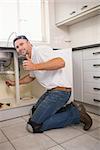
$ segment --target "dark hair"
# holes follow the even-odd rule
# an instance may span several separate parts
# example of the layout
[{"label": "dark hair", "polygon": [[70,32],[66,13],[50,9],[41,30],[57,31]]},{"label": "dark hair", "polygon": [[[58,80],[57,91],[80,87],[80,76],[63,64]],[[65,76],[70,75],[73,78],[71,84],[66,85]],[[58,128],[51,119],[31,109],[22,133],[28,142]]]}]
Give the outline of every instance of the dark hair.
[{"label": "dark hair", "polygon": [[13,40],[13,44],[15,47],[15,42],[20,39],[24,39],[28,41],[29,41],[26,36],[22,35],[18,36]]}]

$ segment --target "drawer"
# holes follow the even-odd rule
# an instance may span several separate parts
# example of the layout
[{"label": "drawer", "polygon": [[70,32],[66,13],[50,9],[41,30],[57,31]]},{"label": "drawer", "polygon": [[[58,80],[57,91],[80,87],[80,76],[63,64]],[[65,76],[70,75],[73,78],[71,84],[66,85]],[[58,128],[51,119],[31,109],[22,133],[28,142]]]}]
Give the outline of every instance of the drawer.
[{"label": "drawer", "polygon": [[100,47],[96,47],[94,48],[90,48],[86,50],[83,50],[83,60],[90,59],[100,59]]},{"label": "drawer", "polygon": [[92,60],[84,60],[83,63],[83,67],[84,71],[92,71],[97,72],[95,71],[100,71],[100,60],[99,59],[95,60],[96,59]]},{"label": "drawer", "polygon": [[92,72],[86,71],[88,72],[84,72],[83,77],[83,81],[88,83],[89,82],[96,83],[100,84],[100,72]]},{"label": "drawer", "polygon": [[96,94],[100,94],[100,84],[94,83],[90,83],[84,82],[83,89],[84,94],[85,93]]},{"label": "drawer", "polygon": [[97,106],[99,106],[100,108],[100,95],[98,94],[93,94],[83,93],[83,102]]}]

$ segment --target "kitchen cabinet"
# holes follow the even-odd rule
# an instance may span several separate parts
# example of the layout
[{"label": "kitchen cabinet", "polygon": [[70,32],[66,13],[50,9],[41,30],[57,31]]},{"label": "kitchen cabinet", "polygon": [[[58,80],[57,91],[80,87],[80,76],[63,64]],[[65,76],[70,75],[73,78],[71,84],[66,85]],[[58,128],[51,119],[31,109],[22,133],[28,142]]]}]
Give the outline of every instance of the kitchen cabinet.
[{"label": "kitchen cabinet", "polygon": [[[6,62],[7,58],[5,57],[5,60],[4,57],[5,56],[7,55],[4,54],[9,54],[8,57],[10,54],[14,54],[11,56],[13,56],[14,66],[14,71],[9,71],[11,70],[5,71],[1,70],[4,68],[2,68],[3,66],[0,66],[0,75],[14,74],[15,76],[15,84],[16,82],[15,87],[15,92],[16,90],[15,94],[16,92],[15,98],[16,100],[15,101],[19,102],[20,97],[19,86],[19,73],[18,69],[19,71],[18,66],[18,57],[16,52],[14,48],[6,47],[0,47],[0,59],[2,63],[2,61]],[[9,59],[11,59],[10,57]],[[1,62],[0,64],[1,65]]]},{"label": "kitchen cabinet", "polygon": [[86,103],[92,104],[93,105],[100,106],[100,47],[94,48],[96,47],[88,49],[87,50],[83,50],[83,101]]},{"label": "kitchen cabinet", "polygon": [[[73,51],[73,80],[74,96],[74,100],[84,103],[89,105],[94,106],[100,109],[99,106],[100,108],[100,44],[95,45],[89,46],[77,48],[76,47],[77,51]],[[99,113],[100,115],[100,110]]]},{"label": "kitchen cabinet", "polygon": [[55,13],[56,17],[55,20],[56,18],[56,23],[58,23],[64,21],[66,19],[72,17],[70,16],[75,16],[76,12],[76,8],[77,4],[76,6],[76,0],[69,1],[63,0],[55,0]]},{"label": "kitchen cabinet", "polygon": [[[44,91],[44,90],[35,80],[34,83],[34,87],[29,87],[32,85],[28,85],[28,87],[23,85],[19,86],[19,82],[20,72],[18,71],[22,71],[24,70],[20,70],[19,67],[18,57],[17,53],[14,48],[10,47],[0,47],[0,85],[1,89],[0,94],[0,121],[9,119],[14,118],[25,115],[29,114],[29,112],[32,107],[33,103],[35,103],[36,102],[38,98]],[[15,80],[15,84],[16,83],[14,87],[7,87],[6,83],[5,85],[5,80],[9,80],[7,79],[14,80]],[[9,57],[10,61],[11,62],[4,64],[4,63]],[[12,54],[11,56],[10,58],[10,54]],[[30,91],[30,93],[27,92]],[[23,72],[26,73],[28,72]],[[28,97],[27,95],[28,93]],[[7,67],[8,66],[10,67]]]},{"label": "kitchen cabinet", "polygon": [[66,25],[70,25],[77,22],[81,21],[92,16],[98,15],[99,14],[100,6],[100,0],[69,0],[71,1],[67,0],[55,0],[55,22],[57,26]]}]

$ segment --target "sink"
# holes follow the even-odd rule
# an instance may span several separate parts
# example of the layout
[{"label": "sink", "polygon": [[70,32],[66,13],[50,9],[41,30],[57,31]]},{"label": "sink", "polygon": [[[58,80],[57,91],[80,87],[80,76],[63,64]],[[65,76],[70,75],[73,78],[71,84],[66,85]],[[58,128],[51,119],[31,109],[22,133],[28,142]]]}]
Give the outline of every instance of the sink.
[{"label": "sink", "polygon": [[6,61],[10,59],[11,59],[11,53],[7,52],[0,52],[0,61]]}]

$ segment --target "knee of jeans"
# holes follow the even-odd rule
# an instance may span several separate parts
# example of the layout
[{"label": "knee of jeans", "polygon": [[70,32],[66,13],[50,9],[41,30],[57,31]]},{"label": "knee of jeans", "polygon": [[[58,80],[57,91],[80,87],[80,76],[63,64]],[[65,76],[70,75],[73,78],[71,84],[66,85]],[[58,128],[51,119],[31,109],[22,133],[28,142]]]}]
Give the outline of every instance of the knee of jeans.
[{"label": "knee of jeans", "polygon": [[31,120],[31,117],[28,122],[28,124],[30,124],[31,125],[33,129],[33,133],[42,133],[44,131],[41,130],[42,124],[43,123],[39,124]]}]

